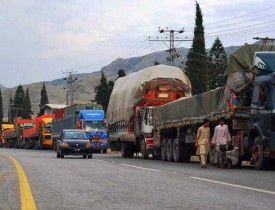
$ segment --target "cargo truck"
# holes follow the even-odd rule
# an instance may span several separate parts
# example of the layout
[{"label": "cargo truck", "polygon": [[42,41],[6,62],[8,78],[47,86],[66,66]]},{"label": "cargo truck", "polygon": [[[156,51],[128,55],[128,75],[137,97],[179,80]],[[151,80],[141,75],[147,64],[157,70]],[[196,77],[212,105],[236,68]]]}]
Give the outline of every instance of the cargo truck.
[{"label": "cargo truck", "polygon": [[144,150],[146,146],[147,153],[152,152],[154,144],[152,132],[153,126],[152,111],[153,107],[162,105],[183,97],[190,97],[191,85],[189,80],[182,70],[174,66],[160,65],[156,65],[125,76],[116,80],[110,99],[107,111],[107,122],[109,125],[110,138],[109,138],[112,150],[120,149],[122,157],[132,157],[134,153]]},{"label": "cargo truck", "polygon": [[1,142],[0,140],[0,145],[1,147],[5,147],[6,145],[6,138],[4,132],[7,132],[7,130],[14,130],[14,124],[5,124],[7,123],[1,125],[0,138]]},{"label": "cargo truck", "polygon": [[15,121],[14,128],[5,130],[4,129],[3,134],[5,141],[6,147],[14,147],[16,148],[21,147],[22,144],[19,142],[22,142],[23,135],[23,131],[26,129],[32,128],[35,127],[35,123],[33,120],[27,119],[19,119]]},{"label": "cargo truck", "polygon": [[[268,46],[253,46],[247,45],[234,52],[231,56],[228,71],[227,70],[228,78],[226,87],[220,88],[194,96],[187,98],[183,98],[161,106],[155,107],[151,110],[152,116],[153,150],[151,145],[145,145],[145,149],[142,152],[142,157],[147,157],[150,152],[164,160],[190,162],[191,155],[195,155],[196,149],[194,145],[197,130],[201,125],[204,118],[210,119],[210,127],[212,135],[220,117],[225,117],[230,129],[232,144],[239,148],[240,158],[239,165],[242,160],[249,161],[253,165],[255,169],[264,169],[268,168],[271,162],[274,162],[275,154],[275,51],[274,47]],[[147,108],[147,113],[150,109],[151,108]]]},{"label": "cargo truck", "polygon": [[32,148],[41,149],[48,148],[52,148],[51,131],[51,124],[53,117],[54,116],[49,114],[47,115],[43,115],[39,117],[36,118],[35,123],[36,121],[35,127],[30,128],[22,130],[22,137],[19,142],[19,147],[24,148]]},{"label": "cargo truck", "polygon": [[[95,109],[93,105],[85,104],[81,105],[77,104],[79,105],[74,105],[67,107],[62,111],[56,110],[59,114],[60,118],[56,118],[52,122],[52,137],[54,148],[55,150],[57,141],[61,134],[64,129],[80,129],[86,131],[87,135],[91,142],[93,151],[103,151],[103,153],[107,153],[109,135],[105,125],[104,116],[104,111]],[[64,113],[63,116],[59,113]]]}]

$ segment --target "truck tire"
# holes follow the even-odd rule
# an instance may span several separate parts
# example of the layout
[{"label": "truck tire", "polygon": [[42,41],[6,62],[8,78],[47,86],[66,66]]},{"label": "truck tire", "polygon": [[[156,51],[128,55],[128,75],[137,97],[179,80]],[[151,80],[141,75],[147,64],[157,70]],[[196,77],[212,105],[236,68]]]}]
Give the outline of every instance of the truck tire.
[{"label": "truck tire", "polygon": [[106,148],[101,151],[105,154],[107,153],[107,148]]},{"label": "truck tire", "polygon": [[173,156],[173,149],[174,139],[168,139],[167,148],[167,160],[170,161],[174,161]]},{"label": "truck tire", "polygon": [[88,154],[88,159],[92,159],[92,154],[90,154],[89,156]]},{"label": "truck tire", "polygon": [[131,147],[129,146],[125,146],[124,142],[123,144],[122,142],[121,149],[121,156],[125,158],[129,157],[133,157],[133,153]]},{"label": "truck tire", "polygon": [[191,145],[189,144],[184,144],[184,156],[183,160],[184,162],[189,163],[191,158]]},{"label": "truck tire", "polygon": [[161,158],[163,161],[167,161],[167,144],[166,139],[163,139],[161,145]]},{"label": "truck tire", "polygon": [[183,156],[184,154],[182,142],[181,141],[180,143],[178,139],[175,139],[173,145],[173,158],[175,162],[182,162],[183,160]]},{"label": "truck tire", "polygon": [[254,169],[260,170],[264,170],[268,168],[269,167],[270,159],[269,157],[264,157],[264,147],[262,143],[260,142],[260,138],[261,137],[257,136],[254,139],[254,143],[252,147],[252,158],[254,165]]},{"label": "truck tire", "polygon": [[140,144],[141,158],[144,159],[148,159],[148,154],[146,150],[146,146],[145,139],[142,139]]}]

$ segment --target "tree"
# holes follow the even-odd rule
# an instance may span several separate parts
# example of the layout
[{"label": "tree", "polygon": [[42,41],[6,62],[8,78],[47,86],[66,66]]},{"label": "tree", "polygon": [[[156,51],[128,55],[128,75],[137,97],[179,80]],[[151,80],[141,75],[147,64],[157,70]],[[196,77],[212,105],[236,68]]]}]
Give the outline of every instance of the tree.
[{"label": "tree", "polygon": [[203,16],[199,5],[196,1],[196,16],[195,21],[194,36],[192,45],[189,51],[187,56],[186,69],[187,75],[189,78],[191,82],[193,91],[193,94],[196,94],[207,91],[207,79],[208,81],[207,71],[208,63],[206,50],[205,47],[204,29],[203,22]]},{"label": "tree", "polygon": [[39,111],[38,116],[40,116],[44,114],[43,110],[41,108],[45,105],[49,103],[47,92],[46,88],[45,83],[43,83],[43,87],[42,85],[40,96],[41,95],[39,107],[40,109],[40,113]]},{"label": "tree", "polygon": [[23,115],[24,110],[22,109],[25,107],[23,107],[25,95],[24,90],[22,86],[23,85],[19,85],[16,90],[13,102],[14,102],[13,107],[14,112],[15,110],[16,116],[17,117],[22,117]]},{"label": "tree", "polygon": [[29,90],[27,87],[26,92],[23,103],[23,111],[22,118],[27,119],[31,117],[29,116],[33,114],[33,113],[31,109],[31,103],[29,94]]},{"label": "tree", "polygon": [[15,117],[14,106],[12,96],[10,95],[9,103],[9,107],[8,120],[9,123],[13,123],[14,117]]},{"label": "tree", "polygon": [[118,72],[118,76],[115,80],[119,79],[118,78],[126,76],[126,74],[124,70],[125,69],[120,69]]},{"label": "tree", "polygon": [[157,61],[156,62],[155,60],[154,65],[160,65],[161,63]]},{"label": "tree", "polygon": [[111,81],[108,82],[106,77],[102,71],[102,74],[99,85],[95,87],[95,100],[98,104],[102,105],[104,111],[106,112],[107,110],[108,105],[109,101],[113,86],[114,83]]},{"label": "tree", "polygon": [[212,46],[209,52],[209,62],[208,67],[209,73],[208,88],[209,90],[214,89],[218,87],[224,86],[226,82],[226,78],[225,73],[227,66],[227,55],[220,39],[217,37]]},{"label": "tree", "polygon": [[3,109],[2,96],[2,92],[0,87],[0,126],[2,124],[3,120]]}]

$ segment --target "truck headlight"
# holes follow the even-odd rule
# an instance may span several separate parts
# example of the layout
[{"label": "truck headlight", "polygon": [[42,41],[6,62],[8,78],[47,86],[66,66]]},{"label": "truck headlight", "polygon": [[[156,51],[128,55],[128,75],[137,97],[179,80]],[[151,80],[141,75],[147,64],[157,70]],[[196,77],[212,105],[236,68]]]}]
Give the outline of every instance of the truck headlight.
[{"label": "truck headlight", "polygon": [[66,148],[69,147],[69,144],[65,142],[62,142],[61,145],[62,148]]}]

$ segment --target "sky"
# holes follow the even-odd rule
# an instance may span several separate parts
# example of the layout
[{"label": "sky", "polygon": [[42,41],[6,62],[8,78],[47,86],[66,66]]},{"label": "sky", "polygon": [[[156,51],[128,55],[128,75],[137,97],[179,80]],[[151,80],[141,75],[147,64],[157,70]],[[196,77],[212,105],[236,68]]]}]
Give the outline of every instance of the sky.
[{"label": "sky", "polygon": [[[192,39],[195,17],[195,1],[191,0],[46,0],[0,0],[0,84],[9,87],[36,82],[53,80],[62,77],[62,71],[72,69],[78,73],[88,73],[97,71],[117,58],[126,58],[139,56],[168,48],[163,42],[149,42],[147,37],[163,37],[158,31],[158,27],[178,30],[184,28],[184,32],[178,36]],[[206,47],[210,47],[218,35],[225,46],[238,45],[254,42],[253,37],[275,37],[275,2],[271,0],[198,0],[203,14],[205,31]],[[190,47],[191,42],[182,42],[177,47]]]}]

